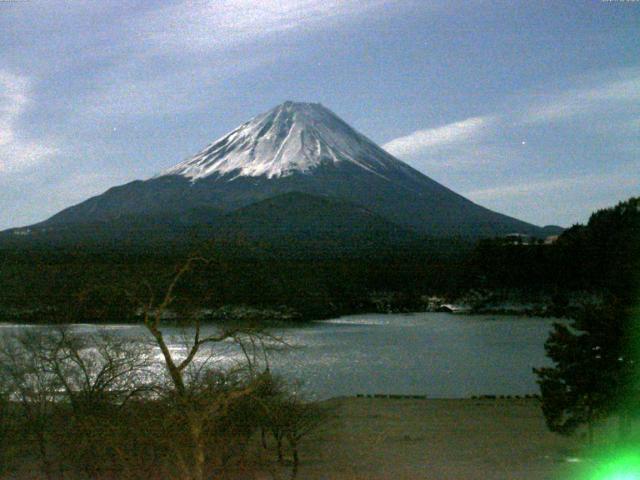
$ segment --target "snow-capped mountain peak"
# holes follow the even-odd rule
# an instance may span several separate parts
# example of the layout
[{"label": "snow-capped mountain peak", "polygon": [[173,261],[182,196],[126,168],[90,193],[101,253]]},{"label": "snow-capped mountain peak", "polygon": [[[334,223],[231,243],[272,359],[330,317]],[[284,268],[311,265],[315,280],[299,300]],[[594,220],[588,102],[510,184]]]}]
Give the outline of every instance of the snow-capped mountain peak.
[{"label": "snow-capped mountain peak", "polygon": [[[331,215],[324,206],[330,200],[334,212],[360,212],[347,218],[357,218],[358,227],[368,231],[372,213],[392,224],[433,236],[494,236],[512,232],[540,235],[544,232],[538,227],[494,212],[475,204],[397,159],[355,130],[320,104],[287,102],[243,124],[193,157],[146,181],[135,181],[112,188],[102,194],[60,212],[38,226],[89,224],[110,221],[130,229],[130,222],[147,222],[173,225],[181,232],[184,226],[199,225],[207,229],[214,225],[228,225],[242,234],[244,226],[257,229],[266,235],[279,222],[271,214],[281,208],[287,209],[294,223],[304,218],[305,227],[295,231],[304,238],[315,235],[324,236],[322,221],[315,230],[313,217]],[[340,228],[353,229],[347,220]],[[238,215],[236,225],[229,215]]]},{"label": "snow-capped mountain peak", "polygon": [[213,143],[196,155],[173,167],[161,172],[159,176],[176,175],[186,177],[194,181],[214,175],[230,180],[242,176],[276,178],[290,175],[295,172],[308,173],[321,164],[348,162],[384,177],[386,169],[397,167],[400,162],[352,128],[324,106],[314,103],[300,103],[288,101],[267,112],[255,117]]}]

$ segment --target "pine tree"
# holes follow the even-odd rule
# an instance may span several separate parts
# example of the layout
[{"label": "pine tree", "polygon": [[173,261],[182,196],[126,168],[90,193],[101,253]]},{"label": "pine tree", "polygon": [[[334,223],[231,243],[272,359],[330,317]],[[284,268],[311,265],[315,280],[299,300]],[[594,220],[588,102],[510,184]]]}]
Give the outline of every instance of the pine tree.
[{"label": "pine tree", "polygon": [[597,420],[613,415],[620,415],[621,436],[625,436],[625,428],[630,411],[638,408],[638,363],[634,347],[639,335],[632,311],[614,302],[605,305],[585,307],[570,325],[556,323],[545,345],[547,355],[554,363],[553,367],[534,369],[541,389],[542,409],[548,426],[552,431],[567,435],[571,434],[582,425],[587,425],[590,442],[593,437],[593,426]]}]

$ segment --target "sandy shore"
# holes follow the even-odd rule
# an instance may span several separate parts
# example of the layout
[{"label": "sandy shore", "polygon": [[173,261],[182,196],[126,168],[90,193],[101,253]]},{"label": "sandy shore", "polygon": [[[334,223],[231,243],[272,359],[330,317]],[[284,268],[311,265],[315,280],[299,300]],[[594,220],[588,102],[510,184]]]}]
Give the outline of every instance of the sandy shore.
[{"label": "sandy shore", "polygon": [[303,447],[299,479],[408,479],[457,480],[466,479],[489,480],[496,479],[530,480],[574,478],[571,472],[577,467],[566,459],[576,456],[579,449],[578,440],[565,438],[551,433],[546,429],[538,401],[533,399],[479,400],[430,400],[343,398],[325,402],[330,410],[330,418],[319,432],[305,440]]}]

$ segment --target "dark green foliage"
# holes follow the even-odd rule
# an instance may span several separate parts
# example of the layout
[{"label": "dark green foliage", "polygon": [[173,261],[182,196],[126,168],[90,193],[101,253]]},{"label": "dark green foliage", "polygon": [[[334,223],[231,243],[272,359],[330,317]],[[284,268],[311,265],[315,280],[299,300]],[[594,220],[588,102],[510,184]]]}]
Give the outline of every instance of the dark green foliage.
[{"label": "dark green foliage", "polygon": [[572,434],[580,425],[587,424],[590,428],[596,420],[623,412],[638,386],[636,379],[640,371],[633,350],[634,342],[638,336],[637,327],[633,325],[632,311],[616,304],[603,306],[586,306],[570,325],[556,323],[545,345],[546,353],[554,363],[553,367],[535,369],[541,389],[542,408],[550,430],[563,434]]},{"label": "dark green foliage", "polygon": [[545,417],[551,430],[566,434],[574,432],[580,425],[588,424],[590,433],[592,424],[598,419],[615,414],[625,419],[631,411],[638,411],[640,400],[638,379],[640,375],[640,318],[637,311],[638,277],[640,273],[640,199],[635,198],[591,215],[588,225],[574,227],[563,234],[550,252],[551,257],[564,288],[582,288],[606,293],[605,302],[599,305],[586,305],[574,315],[572,325],[556,324],[545,345],[547,354],[554,363],[554,367],[537,369]]},{"label": "dark green foliage", "polygon": [[182,304],[194,308],[216,309],[228,305],[245,305],[268,309],[287,307],[303,318],[324,318],[340,314],[376,310],[370,298],[375,291],[403,291],[407,309],[418,308],[420,296],[426,291],[452,291],[459,288],[462,256],[472,246],[460,240],[414,242],[396,250],[368,245],[349,252],[325,249],[323,245],[291,241],[274,245],[240,240],[182,246],[174,252],[173,247],[105,249],[96,246],[61,249],[44,247],[0,249],[0,321],[75,322],[135,321],[135,306],[153,290],[158,296],[174,275],[177,267],[195,251],[212,261],[198,267],[179,287],[177,308]]},{"label": "dark green foliage", "polygon": [[572,260],[567,267],[567,276],[583,279],[594,287],[609,291],[627,303],[635,299],[638,277],[640,273],[640,196],[621,203],[614,207],[598,211],[591,216],[587,225],[583,227],[577,226],[567,231],[559,240],[559,248],[558,257],[567,256]]},{"label": "dark green foliage", "polygon": [[[635,198],[594,214],[586,226],[574,226],[561,235],[557,242],[547,245],[537,242],[513,244],[502,238],[473,243],[463,238],[426,238],[393,226],[365,209],[314,196],[299,202],[301,194],[291,193],[241,209],[226,218],[245,234],[237,238],[212,228],[174,242],[131,228],[121,242],[45,243],[34,240],[18,245],[13,238],[0,249],[0,321],[77,322],[135,321],[136,305],[152,291],[159,294],[175,273],[176,267],[195,252],[212,261],[193,272],[180,287],[179,302],[192,308],[215,309],[225,306],[247,306],[268,310],[289,309],[301,320],[377,310],[376,296],[381,293],[393,299],[394,312],[424,309],[423,295],[437,295],[455,298],[472,289],[490,292],[517,290],[522,298],[547,296],[554,303],[548,315],[570,316],[576,307],[570,300],[576,291],[633,299],[640,269],[639,199]],[[368,225],[374,234],[349,229],[351,222]],[[324,214],[316,222],[308,217],[307,208]],[[271,228],[255,219],[278,219]],[[288,230],[299,232],[288,237]]]},{"label": "dark green foliage", "polygon": [[587,225],[576,225],[562,233],[556,242],[550,245],[541,245],[536,242],[517,244],[498,239],[480,241],[470,258],[470,265],[474,286],[490,289],[517,288],[553,294],[559,300],[568,293],[582,291],[613,295],[627,302],[632,301],[637,293],[640,264],[640,198],[632,198],[614,207],[598,211],[591,216]]}]

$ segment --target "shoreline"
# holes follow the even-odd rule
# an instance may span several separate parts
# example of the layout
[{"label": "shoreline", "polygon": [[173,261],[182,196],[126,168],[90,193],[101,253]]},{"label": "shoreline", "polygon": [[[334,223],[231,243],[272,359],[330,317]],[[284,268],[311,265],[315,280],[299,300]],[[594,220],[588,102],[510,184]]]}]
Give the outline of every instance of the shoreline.
[{"label": "shoreline", "polygon": [[[521,317],[530,319],[538,318],[542,320],[556,319],[565,321],[568,317],[536,312],[526,312],[515,310],[449,311],[427,310],[417,310],[415,311],[362,311],[345,313],[334,316],[311,318],[304,318],[297,320],[265,320],[259,325],[267,327],[304,327],[314,323],[361,315],[413,315],[430,313],[450,315],[456,317],[483,316],[514,317]],[[142,319],[120,320],[103,319],[93,322],[86,321],[76,322],[56,322],[49,319],[41,321],[33,321],[15,317],[11,319],[0,317],[0,326],[21,325],[44,326],[82,325],[91,326],[107,325],[111,326],[115,325],[130,326],[143,325]],[[206,318],[201,320],[201,325],[233,324],[233,321]],[[179,320],[173,319],[167,319],[163,322],[169,327],[183,326]],[[235,323],[242,323],[241,320]]]}]

